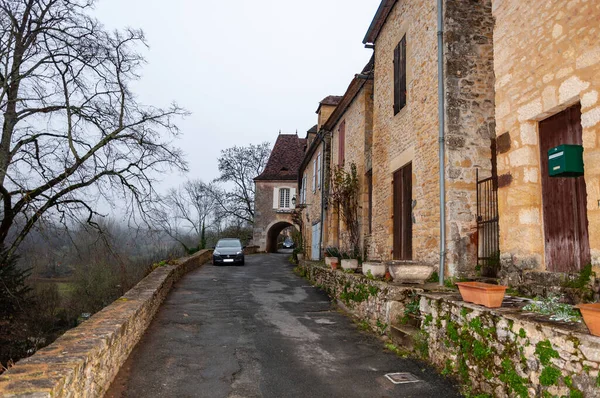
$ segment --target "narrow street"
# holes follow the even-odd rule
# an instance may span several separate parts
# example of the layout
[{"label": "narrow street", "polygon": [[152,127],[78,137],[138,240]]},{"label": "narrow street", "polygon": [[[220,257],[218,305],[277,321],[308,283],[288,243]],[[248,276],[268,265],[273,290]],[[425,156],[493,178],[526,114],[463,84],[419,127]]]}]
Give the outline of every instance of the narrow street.
[{"label": "narrow street", "polygon": [[[365,332],[360,332],[349,318],[335,310],[326,294],[293,273],[285,253],[247,256],[245,266],[216,267],[208,264],[184,277],[173,289],[143,338],[122,369],[106,396],[111,397],[384,397],[460,397],[452,385],[424,363],[400,357],[384,349],[382,342]],[[422,381],[395,385],[384,376],[393,372],[410,372]]]}]

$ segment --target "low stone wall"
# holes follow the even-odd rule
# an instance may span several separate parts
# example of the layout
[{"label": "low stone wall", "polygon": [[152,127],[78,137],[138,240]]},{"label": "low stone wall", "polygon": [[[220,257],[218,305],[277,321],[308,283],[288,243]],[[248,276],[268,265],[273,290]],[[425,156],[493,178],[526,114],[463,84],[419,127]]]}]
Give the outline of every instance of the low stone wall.
[{"label": "low stone wall", "polygon": [[380,281],[369,279],[362,274],[346,273],[340,270],[335,271],[325,267],[307,263],[302,266],[305,276],[314,284],[322,288],[346,310],[361,319],[369,322],[371,326],[380,325],[389,325],[397,323],[398,318],[404,316],[406,306],[416,295],[424,290],[415,287],[394,285]]},{"label": "low stone wall", "polygon": [[244,254],[246,255],[250,255],[258,253],[259,249],[259,246],[248,246],[244,248]]},{"label": "low stone wall", "polygon": [[496,397],[600,397],[600,338],[591,336],[583,325],[552,322],[546,318],[522,312],[516,303],[496,309],[491,309],[463,302],[458,294],[432,294],[426,293],[421,296],[420,306],[422,326],[427,342],[425,356],[446,374],[451,374],[458,378],[463,386],[471,386],[473,393],[483,393]]},{"label": "low stone wall", "polygon": [[122,297],[77,327],[68,331],[50,345],[40,350],[31,357],[21,360],[12,368],[0,376],[0,397],[33,397],[37,398],[52,397],[101,397],[105,392],[127,358],[143,334],[174,283],[186,273],[198,267],[210,259],[212,250],[203,250],[189,257],[178,260],[176,265],[161,266],[156,269]]},{"label": "low stone wall", "polygon": [[[325,290],[348,311],[360,319],[368,321],[374,330],[383,333],[383,326],[391,326],[384,331],[393,337],[393,331],[412,334],[413,344],[400,347],[409,350],[414,348],[415,353],[436,366],[441,373],[458,379],[467,394],[482,397],[600,397],[600,337],[591,336],[583,324],[570,324],[554,322],[545,317],[521,312],[522,299],[514,298],[505,300],[502,308],[490,309],[481,306],[463,302],[457,292],[448,293],[427,291],[428,289],[370,280],[361,275],[335,271],[315,263],[304,263],[299,269],[314,284]],[[402,324],[401,319],[406,319],[407,310],[414,311],[415,295],[418,303],[417,315],[421,321],[408,326]]]}]

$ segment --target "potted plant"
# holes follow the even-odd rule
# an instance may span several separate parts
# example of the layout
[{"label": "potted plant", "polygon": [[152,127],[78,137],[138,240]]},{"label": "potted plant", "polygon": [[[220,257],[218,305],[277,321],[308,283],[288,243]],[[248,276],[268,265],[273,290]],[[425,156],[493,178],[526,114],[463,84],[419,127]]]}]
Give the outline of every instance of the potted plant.
[{"label": "potted plant", "polygon": [[388,262],[388,267],[393,280],[400,283],[409,283],[424,284],[431,276],[435,270],[434,266],[422,263],[412,261],[394,260]]},{"label": "potted plant", "polygon": [[365,275],[370,275],[375,278],[382,278],[386,275],[387,267],[384,262],[371,260],[363,262],[362,267],[362,273]]},{"label": "potted plant", "polygon": [[501,307],[505,292],[508,286],[496,285],[487,283],[472,281],[474,282],[456,282],[463,300],[463,301],[478,304],[490,308],[496,308]]},{"label": "potted plant", "polygon": [[327,247],[325,250],[325,264],[333,269],[337,269],[339,265],[341,256],[338,248],[336,247]]},{"label": "potted plant", "polygon": [[588,328],[591,334],[595,336],[600,336],[600,303],[591,303],[589,304],[580,304],[574,307],[579,309],[582,315],[584,322]]}]

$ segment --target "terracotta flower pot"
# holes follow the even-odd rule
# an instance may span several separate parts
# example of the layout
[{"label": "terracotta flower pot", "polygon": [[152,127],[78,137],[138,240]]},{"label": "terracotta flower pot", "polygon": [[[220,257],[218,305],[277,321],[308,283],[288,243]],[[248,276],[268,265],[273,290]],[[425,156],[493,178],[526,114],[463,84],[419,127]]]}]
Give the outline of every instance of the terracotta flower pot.
[{"label": "terracotta flower pot", "polygon": [[489,308],[496,308],[501,307],[507,286],[497,285],[479,282],[457,282],[456,284],[458,287],[464,301],[482,305]]},{"label": "terracotta flower pot", "polygon": [[596,336],[600,336],[600,303],[593,303],[591,304],[580,304],[574,307],[579,309],[583,317],[585,323],[589,330],[592,335]]}]

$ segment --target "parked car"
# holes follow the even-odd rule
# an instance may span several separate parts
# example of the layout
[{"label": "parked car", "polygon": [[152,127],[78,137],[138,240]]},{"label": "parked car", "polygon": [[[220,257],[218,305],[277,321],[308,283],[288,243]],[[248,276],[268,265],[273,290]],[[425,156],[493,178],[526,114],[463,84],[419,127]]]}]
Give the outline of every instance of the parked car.
[{"label": "parked car", "polygon": [[236,238],[225,238],[219,240],[214,248],[212,261],[213,265],[224,264],[236,264],[245,265],[245,259],[243,251],[244,247],[242,245],[240,240]]},{"label": "parked car", "polygon": [[295,245],[293,241],[290,237],[286,237],[283,243],[283,247],[286,248],[294,248]]}]

